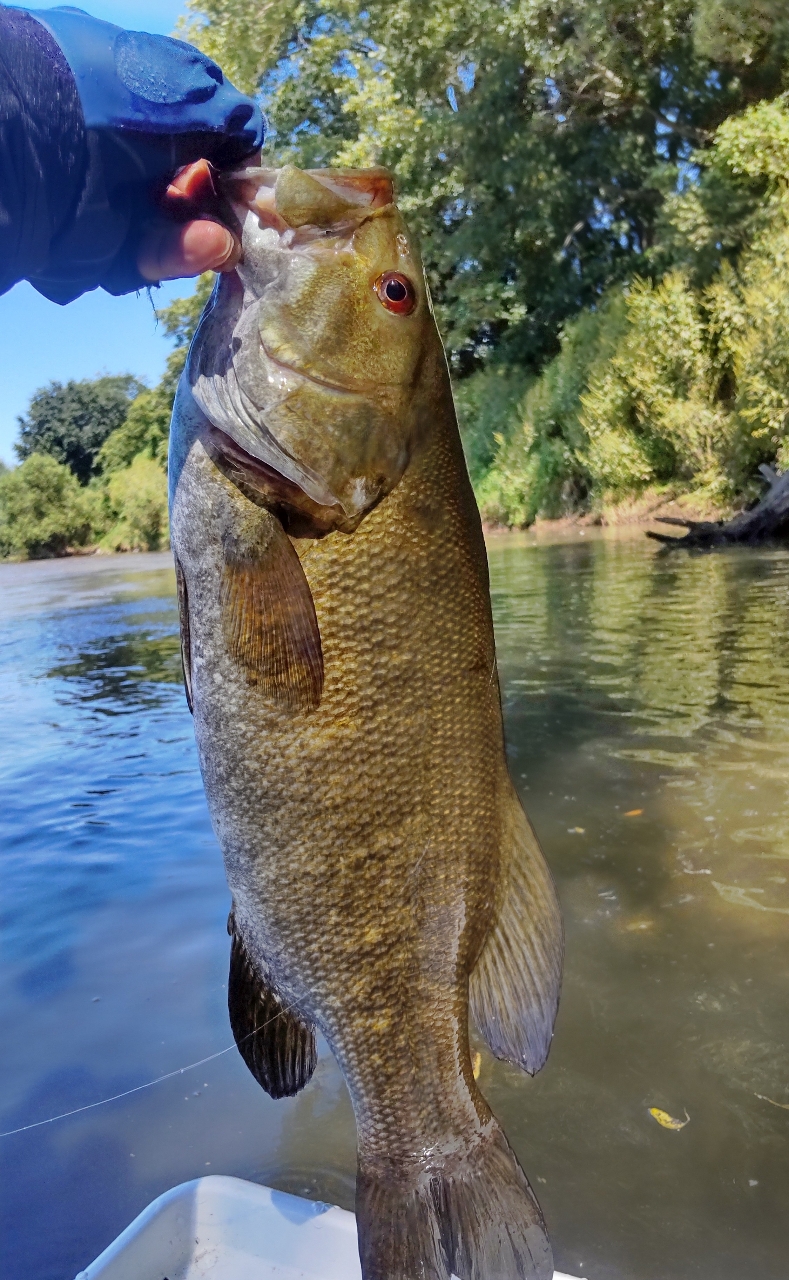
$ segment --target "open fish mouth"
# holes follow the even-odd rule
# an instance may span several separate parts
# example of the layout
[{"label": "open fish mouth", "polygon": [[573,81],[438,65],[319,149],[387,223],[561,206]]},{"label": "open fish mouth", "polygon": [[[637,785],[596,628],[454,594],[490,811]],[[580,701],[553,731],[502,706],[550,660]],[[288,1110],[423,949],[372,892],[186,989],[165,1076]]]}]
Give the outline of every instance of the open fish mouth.
[{"label": "open fish mouth", "polygon": [[394,203],[392,177],[383,167],[364,170],[342,169],[320,169],[305,171],[286,165],[282,170],[259,167],[236,170],[221,175],[220,182],[224,192],[234,206],[242,224],[247,211],[255,212],[262,226],[271,227],[288,237],[287,247],[320,238],[330,226],[336,231],[346,224],[351,225],[366,214]]}]

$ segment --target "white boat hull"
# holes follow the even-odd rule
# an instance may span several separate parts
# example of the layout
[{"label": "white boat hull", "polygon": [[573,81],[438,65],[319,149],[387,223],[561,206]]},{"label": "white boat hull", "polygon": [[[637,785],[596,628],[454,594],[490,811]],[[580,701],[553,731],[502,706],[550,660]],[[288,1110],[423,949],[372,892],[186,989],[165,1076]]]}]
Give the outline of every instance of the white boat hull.
[{"label": "white boat hull", "polygon": [[[315,1202],[232,1177],[212,1175],[181,1184],[154,1200],[76,1280],[361,1280],[354,1214],[334,1206]],[[556,1271],[554,1280],[574,1280]]]}]

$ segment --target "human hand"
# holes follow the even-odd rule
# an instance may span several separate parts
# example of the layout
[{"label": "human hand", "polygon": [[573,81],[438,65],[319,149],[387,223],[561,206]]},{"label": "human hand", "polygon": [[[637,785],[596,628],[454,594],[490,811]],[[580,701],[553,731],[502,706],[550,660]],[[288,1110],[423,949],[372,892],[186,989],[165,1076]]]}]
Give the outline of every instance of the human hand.
[{"label": "human hand", "polygon": [[[141,275],[152,282],[176,278],[197,276],[208,270],[220,272],[233,270],[241,256],[241,241],[217,216],[221,211],[210,164],[203,159],[181,169],[167,188],[162,205],[166,219],[156,223],[145,236],[137,260],[137,265]],[[249,162],[255,163],[254,155]]]}]

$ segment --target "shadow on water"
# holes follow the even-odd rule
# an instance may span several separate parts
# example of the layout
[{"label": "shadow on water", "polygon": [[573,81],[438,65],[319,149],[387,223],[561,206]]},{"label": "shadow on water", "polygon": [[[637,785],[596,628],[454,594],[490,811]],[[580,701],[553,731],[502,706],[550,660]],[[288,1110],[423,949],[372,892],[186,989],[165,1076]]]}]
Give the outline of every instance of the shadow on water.
[{"label": "shadow on water", "polygon": [[[568,932],[565,986],[552,1057],[535,1081],[483,1055],[481,1085],[504,1124],[543,1203],[561,1269],[596,1280],[781,1280],[786,1276],[789,1115],[786,1020],[789,990],[789,554],[778,549],[660,558],[642,536],[587,535],[550,544],[524,535],[491,540],[491,574],[510,767],[556,875]],[[0,825],[2,829],[2,1130],[130,1088],[226,1047],[227,892],[204,801],[180,670],[170,561],[141,558],[58,567],[14,566],[0,582],[11,604],[0,625]],[[325,1048],[314,1079],[299,1097],[276,1104],[262,1094],[234,1049],[203,1067],[94,1111],[3,1141],[4,1280],[70,1280],[155,1194],[192,1176],[222,1171],[352,1207],[355,1133],[347,1093]],[[689,1123],[677,1132],[660,1127],[651,1106]]]}]

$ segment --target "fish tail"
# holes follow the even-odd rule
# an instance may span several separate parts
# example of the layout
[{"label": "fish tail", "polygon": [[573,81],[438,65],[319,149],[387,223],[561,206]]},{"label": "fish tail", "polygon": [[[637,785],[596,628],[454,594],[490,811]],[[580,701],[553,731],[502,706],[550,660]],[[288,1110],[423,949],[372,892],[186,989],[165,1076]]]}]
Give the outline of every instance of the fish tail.
[{"label": "fish tail", "polygon": [[551,1280],[553,1273],[552,1253],[540,1207],[523,1172],[501,1129],[494,1123],[486,1128],[484,1139],[437,1169],[421,1166],[395,1169],[365,1162],[360,1152],[356,1207],[363,1280],[448,1280],[453,1274],[467,1280]]}]

